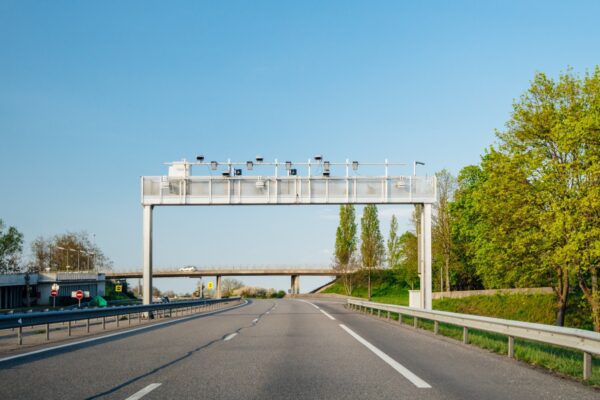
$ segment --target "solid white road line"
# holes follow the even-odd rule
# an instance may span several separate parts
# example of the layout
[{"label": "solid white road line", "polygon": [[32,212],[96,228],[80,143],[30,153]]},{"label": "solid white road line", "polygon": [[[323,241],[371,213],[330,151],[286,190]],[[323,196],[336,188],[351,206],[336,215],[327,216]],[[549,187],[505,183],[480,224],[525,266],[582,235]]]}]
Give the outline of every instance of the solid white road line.
[{"label": "solid white road line", "polygon": [[162,384],[160,383],[152,383],[134,394],[126,399],[127,400],[136,400],[140,399],[144,396],[157,388]]},{"label": "solid white road line", "polygon": [[328,313],[321,309],[318,310],[320,311],[330,319],[333,320],[335,320],[335,318],[333,317]]},{"label": "solid white road line", "polygon": [[313,306],[314,307],[329,318],[329,319],[334,320],[336,319],[330,315],[330,314],[326,312],[316,305],[308,301],[304,300],[298,300],[304,302]]},{"label": "solid white road line", "polygon": [[237,334],[237,332],[230,334],[223,339],[224,341],[228,341],[234,338]]},{"label": "solid white road line", "polygon": [[232,310],[248,304],[248,300],[244,300],[244,303],[230,308],[215,311],[207,313],[199,314],[168,321],[152,324],[140,327],[117,332],[112,334],[104,335],[83,340],[50,347],[16,355],[3,358],[0,358],[0,363],[11,360],[25,357],[46,352],[92,342],[118,336],[123,335],[156,327],[167,325],[186,320],[198,317],[198,316],[211,315],[219,312]]},{"label": "solid white road line", "polygon": [[297,300],[300,301],[301,301],[305,303],[309,304],[319,310],[321,309],[316,305],[306,300],[300,299]]},{"label": "solid white road line", "polygon": [[417,376],[405,367],[396,361],[364,339],[353,331],[341,323],[339,326],[343,329],[358,341],[370,350],[384,361],[407,379],[417,387],[420,388],[432,388],[429,384]]}]

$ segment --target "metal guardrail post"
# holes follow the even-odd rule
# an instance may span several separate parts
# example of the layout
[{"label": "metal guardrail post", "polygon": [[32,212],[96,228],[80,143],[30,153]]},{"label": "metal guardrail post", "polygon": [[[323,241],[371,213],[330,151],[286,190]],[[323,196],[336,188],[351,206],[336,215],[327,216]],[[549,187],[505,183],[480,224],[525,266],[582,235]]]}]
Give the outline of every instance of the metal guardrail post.
[{"label": "metal guardrail post", "polygon": [[467,327],[463,327],[463,342],[464,344],[468,344],[469,342],[469,332]]},{"label": "metal guardrail post", "polygon": [[68,336],[71,336],[72,334],[72,321],[68,321]]},{"label": "metal guardrail post", "polygon": [[592,356],[590,353],[584,352],[583,355],[583,378],[584,380],[588,380],[591,378],[592,374]]},{"label": "metal guardrail post", "polygon": [[103,329],[104,330],[106,330],[106,317],[103,317],[103,323],[102,321]]},{"label": "metal guardrail post", "polygon": [[436,336],[439,332],[439,323],[438,321],[434,321],[434,333]]},{"label": "metal guardrail post", "polygon": [[50,325],[48,322],[46,325],[46,340],[49,341],[50,339]]},{"label": "metal guardrail post", "polygon": [[514,358],[514,337],[512,336],[508,336],[508,349],[507,354],[509,358]]},{"label": "metal guardrail post", "polygon": [[18,329],[17,337],[18,345],[22,345],[23,341],[22,332],[22,326],[19,326]]},{"label": "metal guardrail post", "polygon": [[87,333],[91,332],[90,331],[90,320],[88,317],[86,325],[87,327]]}]

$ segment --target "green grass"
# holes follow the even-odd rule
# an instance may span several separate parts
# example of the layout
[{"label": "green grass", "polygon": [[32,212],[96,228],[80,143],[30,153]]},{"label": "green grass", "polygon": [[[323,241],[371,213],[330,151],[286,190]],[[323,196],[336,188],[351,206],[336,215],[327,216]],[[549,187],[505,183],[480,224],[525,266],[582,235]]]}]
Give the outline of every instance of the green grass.
[{"label": "green grass", "polygon": [[[547,324],[551,325],[555,323],[555,299],[553,294],[497,294],[493,295],[472,296],[460,299],[439,299],[433,301],[433,308],[438,310],[475,315],[479,315],[528,322]],[[592,330],[591,313],[582,307],[574,304],[566,316],[565,326]]]},{"label": "green grass", "polygon": [[[371,300],[377,302],[391,304],[403,305],[408,306],[408,289],[402,286],[397,280],[395,275],[392,271],[386,270],[381,271],[374,271],[372,275],[372,295]],[[351,295],[355,297],[367,298],[368,292],[366,276],[358,276]],[[342,282],[337,282],[330,286],[321,293],[347,294],[346,293]]]}]

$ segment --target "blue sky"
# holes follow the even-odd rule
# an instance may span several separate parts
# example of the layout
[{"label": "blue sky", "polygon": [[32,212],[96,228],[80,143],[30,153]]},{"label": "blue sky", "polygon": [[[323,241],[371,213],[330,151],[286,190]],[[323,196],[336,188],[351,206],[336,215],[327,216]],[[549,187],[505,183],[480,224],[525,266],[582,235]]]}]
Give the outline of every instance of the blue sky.
[{"label": "blue sky", "polygon": [[[331,160],[394,161],[411,163],[415,159],[427,162],[420,172],[431,174],[445,167],[455,174],[465,165],[477,163],[485,148],[494,142],[494,129],[501,129],[510,115],[512,101],[523,93],[537,70],[555,76],[570,67],[581,74],[598,64],[600,2],[593,1],[411,2],[297,1],[209,2],[185,1],[39,2],[0,1],[0,166],[3,172],[0,188],[0,218],[24,232],[26,239],[70,231],[88,231],[120,270],[141,265],[141,208],[139,202],[139,176],[166,174],[163,162],[204,154],[209,159],[248,160],[258,153],[269,159],[304,161],[319,152]],[[195,265],[329,264],[337,220],[335,207],[213,208],[159,208],[155,214],[155,265]],[[400,214],[403,228],[408,228],[409,207],[381,209],[384,233],[392,213]],[[194,280],[156,280],[160,289],[192,290]],[[254,278],[245,283],[288,289],[289,278]],[[323,278],[302,279],[302,291],[323,282]]]}]

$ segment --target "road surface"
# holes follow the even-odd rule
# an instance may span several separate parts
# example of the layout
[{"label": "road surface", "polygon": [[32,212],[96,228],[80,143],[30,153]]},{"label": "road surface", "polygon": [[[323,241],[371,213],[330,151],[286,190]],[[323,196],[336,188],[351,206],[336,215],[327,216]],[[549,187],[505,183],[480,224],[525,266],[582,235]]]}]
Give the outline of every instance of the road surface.
[{"label": "road surface", "polygon": [[0,399],[218,399],[536,399],[599,399],[600,392],[569,380],[560,378],[477,348],[419,332],[411,328],[346,310],[339,301],[317,299],[253,300],[246,305],[211,315],[193,315],[182,320],[76,345],[0,361]]}]

